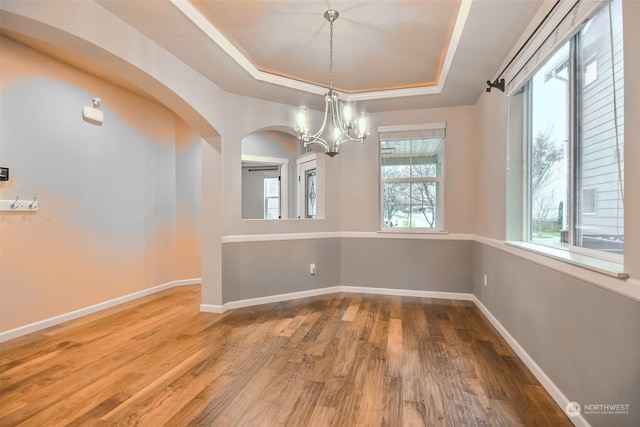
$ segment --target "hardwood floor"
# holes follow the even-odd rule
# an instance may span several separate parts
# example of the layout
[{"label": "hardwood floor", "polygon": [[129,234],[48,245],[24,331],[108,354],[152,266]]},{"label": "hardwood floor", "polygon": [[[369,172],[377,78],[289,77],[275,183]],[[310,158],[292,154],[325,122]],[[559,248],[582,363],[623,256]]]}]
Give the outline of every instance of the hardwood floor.
[{"label": "hardwood floor", "polygon": [[279,425],[302,426],[556,426],[573,425],[562,411],[472,303],[444,300],[348,294],[336,294],[235,310],[222,314],[199,313],[199,286],[186,286],[165,291],[118,307],[1,344],[0,426],[86,426],[136,425],[145,426],[264,426]]}]

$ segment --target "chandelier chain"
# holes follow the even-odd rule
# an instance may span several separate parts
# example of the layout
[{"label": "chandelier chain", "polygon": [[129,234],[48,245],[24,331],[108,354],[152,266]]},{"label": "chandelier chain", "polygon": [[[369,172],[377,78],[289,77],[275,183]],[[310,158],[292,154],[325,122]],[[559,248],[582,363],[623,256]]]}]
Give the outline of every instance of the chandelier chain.
[{"label": "chandelier chain", "polygon": [[330,92],[333,92],[333,20],[331,20],[330,23]]}]

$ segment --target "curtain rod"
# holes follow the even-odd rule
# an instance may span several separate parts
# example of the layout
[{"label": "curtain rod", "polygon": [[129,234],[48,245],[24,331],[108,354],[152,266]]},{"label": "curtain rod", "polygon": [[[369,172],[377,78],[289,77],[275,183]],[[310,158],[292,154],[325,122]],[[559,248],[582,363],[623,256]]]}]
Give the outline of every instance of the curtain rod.
[{"label": "curtain rod", "polygon": [[262,171],[278,171],[280,167],[276,166],[265,166],[267,167],[249,168],[248,170],[249,172]]},{"label": "curtain rod", "polygon": [[[504,68],[492,83],[491,80],[487,80],[487,85],[486,92],[491,92],[491,88],[496,88],[504,92],[505,90],[505,80],[501,77],[505,72],[511,65],[518,56],[524,49],[534,36],[535,36],[542,26],[548,19],[559,4],[560,4],[561,0],[556,0],[556,2],[530,35]],[[579,0],[575,3],[577,3],[581,0]]]}]

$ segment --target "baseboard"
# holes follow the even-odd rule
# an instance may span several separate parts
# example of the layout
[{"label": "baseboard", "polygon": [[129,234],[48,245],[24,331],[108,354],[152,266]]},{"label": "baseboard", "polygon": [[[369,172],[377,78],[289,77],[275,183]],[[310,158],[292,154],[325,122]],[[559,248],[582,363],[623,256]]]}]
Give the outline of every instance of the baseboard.
[{"label": "baseboard", "polygon": [[290,300],[342,292],[365,294],[374,294],[394,296],[403,296],[429,298],[472,301],[473,295],[469,293],[457,293],[451,292],[429,291],[383,288],[350,286],[334,286],[304,291],[253,298],[228,302],[221,305],[207,304],[201,304],[200,309],[203,312],[218,313],[223,313],[227,310]]},{"label": "baseboard", "polygon": [[200,310],[204,312],[219,313],[223,313],[228,310],[233,309],[278,302],[309,297],[336,293],[340,292],[341,287],[337,286],[329,287],[289,293],[249,299],[233,301],[221,305],[201,304]]},{"label": "baseboard", "polygon": [[175,287],[196,284],[201,284],[201,278],[179,280],[170,282],[136,292],[74,311],[23,326],[0,333],[0,342],[4,342],[16,338],[72,320],[109,308],[161,291]]},{"label": "baseboard", "polygon": [[[552,381],[534,360],[498,320],[493,315],[485,305],[473,294],[471,299],[483,314],[496,329],[518,356],[521,359],[559,406],[564,410],[570,401]],[[575,426],[584,427],[590,427],[590,424],[584,418],[582,414],[577,415],[579,416],[569,418]]]},{"label": "baseboard", "polygon": [[383,288],[369,287],[346,286],[340,286],[340,292],[345,292],[367,294],[373,294],[393,296],[422,297],[421,298],[447,299],[471,301],[473,297],[473,295],[469,293],[459,293],[453,292],[431,291],[415,290],[401,289]]}]

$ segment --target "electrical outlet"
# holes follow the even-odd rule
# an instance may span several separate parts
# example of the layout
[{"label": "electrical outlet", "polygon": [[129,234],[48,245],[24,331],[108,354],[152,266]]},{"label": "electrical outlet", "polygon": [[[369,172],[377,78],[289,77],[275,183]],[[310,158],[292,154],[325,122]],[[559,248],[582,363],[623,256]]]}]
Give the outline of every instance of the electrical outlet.
[{"label": "electrical outlet", "polygon": [[487,287],[488,285],[488,281],[487,274],[484,274],[484,286]]},{"label": "electrical outlet", "polygon": [[309,267],[309,271],[311,275],[315,275],[316,273],[316,267],[315,263],[311,263]]}]

